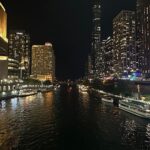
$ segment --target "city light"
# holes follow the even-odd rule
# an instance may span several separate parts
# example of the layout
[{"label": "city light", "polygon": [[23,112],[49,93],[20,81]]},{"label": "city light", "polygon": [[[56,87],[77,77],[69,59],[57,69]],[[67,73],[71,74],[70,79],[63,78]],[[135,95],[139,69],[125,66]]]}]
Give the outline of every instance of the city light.
[{"label": "city light", "polygon": [[8,60],[8,57],[6,56],[0,56],[0,61]]},{"label": "city light", "polygon": [[101,149],[122,150],[126,149],[137,150],[150,150],[150,44],[150,0],[126,0],[122,1],[102,0],[73,0],[75,1],[66,0],[65,3],[61,1],[48,1],[38,4],[34,0],[19,2],[4,0],[4,6],[0,1],[0,149],[47,149],[56,150],[63,149],[68,150],[77,149],[75,150],[86,149],[92,150]]}]

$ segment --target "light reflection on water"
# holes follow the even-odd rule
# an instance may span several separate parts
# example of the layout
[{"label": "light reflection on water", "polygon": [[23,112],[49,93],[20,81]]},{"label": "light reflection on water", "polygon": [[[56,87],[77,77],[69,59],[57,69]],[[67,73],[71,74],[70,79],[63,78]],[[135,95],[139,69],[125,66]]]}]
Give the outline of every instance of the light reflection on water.
[{"label": "light reflection on water", "polygon": [[13,98],[12,100],[11,98],[12,109],[15,110],[16,110],[18,103],[18,98]]},{"label": "light reflection on water", "polygon": [[135,136],[136,132],[135,134],[136,128],[136,124],[134,120],[127,120],[124,122],[122,122],[120,128],[121,126],[122,132],[122,144],[127,145],[131,145],[135,146],[136,140],[136,134]]},{"label": "light reflection on water", "polygon": [[107,150],[150,150],[150,124],[148,120],[145,120],[120,110],[116,107],[111,104],[101,102],[101,100],[92,96],[87,93],[81,93],[79,94],[72,90],[68,93],[65,91],[59,91],[51,92],[43,94],[40,93],[36,95],[23,98],[14,98],[10,100],[0,102],[0,149],[8,150],[15,149],[32,150],[49,149],[54,150],[58,149],[63,150],[76,150],[74,149],[98,150],[102,149]]}]

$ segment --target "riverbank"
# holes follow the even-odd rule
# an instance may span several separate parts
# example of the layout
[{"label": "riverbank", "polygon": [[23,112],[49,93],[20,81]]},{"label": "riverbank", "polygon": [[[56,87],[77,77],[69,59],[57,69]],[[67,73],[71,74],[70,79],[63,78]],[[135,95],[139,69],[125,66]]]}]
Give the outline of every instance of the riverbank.
[{"label": "riverbank", "polygon": [[30,92],[29,89],[17,90],[6,92],[1,92],[0,95],[0,100],[7,100],[12,98],[21,97],[25,97],[33,95],[35,95],[40,92],[43,93],[45,93],[53,90],[53,87],[52,87],[48,89],[44,88],[38,89],[40,88],[36,89],[30,89]]}]

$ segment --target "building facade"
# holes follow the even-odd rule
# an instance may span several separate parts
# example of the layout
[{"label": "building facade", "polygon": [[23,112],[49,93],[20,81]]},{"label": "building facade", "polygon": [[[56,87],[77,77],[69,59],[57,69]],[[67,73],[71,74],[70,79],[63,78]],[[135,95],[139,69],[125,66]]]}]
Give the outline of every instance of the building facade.
[{"label": "building facade", "polygon": [[92,42],[91,47],[92,45],[91,55],[92,69],[93,75],[99,76],[100,70],[101,69],[99,64],[100,64],[99,60],[101,55],[101,51],[100,47],[101,43],[101,22],[100,24],[101,20],[101,9],[100,0],[93,0],[93,9],[92,7],[93,15],[92,24],[93,28],[92,33]]},{"label": "building facade", "polygon": [[23,31],[11,31],[9,34],[9,39],[8,46],[9,44],[8,51],[8,56],[11,61],[8,63],[11,64],[11,65],[8,70],[9,74],[9,77],[17,77],[17,76],[22,79],[25,79],[29,77],[30,75],[30,59],[31,55],[30,44],[30,36]]},{"label": "building facade", "polygon": [[138,57],[138,67],[141,72],[146,76],[149,76],[150,78],[150,1],[148,0],[137,0],[137,5],[136,16],[136,45]]},{"label": "building facade", "polygon": [[1,2],[0,4],[0,36],[4,41],[8,42],[7,35],[7,14],[5,9],[3,5],[2,4]]},{"label": "building facade", "polygon": [[0,79],[2,79],[7,78],[8,72],[8,46],[7,31],[7,14],[5,9],[3,5],[2,4],[1,2],[0,4]]},{"label": "building facade", "polygon": [[104,42],[104,74],[106,77],[114,75],[113,74],[113,39],[110,37],[108,37]]},{"label": "building facade", "polygon": [[113,61],[114,59],[113,65],[114,65],[113,69],[116,74],[120,76],[122,73],[128,71],[137,69],[137,58],[135,44],[135,35],[136,37],[135,30],[135,13],[134,11],[122,10],[113,20]]},{"label": "building facade", "polygon": [[38,79],[42,81],[49,80],[52,82],[54,81],[55,77],[55,58],[53,48],[51,43],[47,43],[44,45],[33,45],[32,48],[32,74],[33,78],[34,78]]}]

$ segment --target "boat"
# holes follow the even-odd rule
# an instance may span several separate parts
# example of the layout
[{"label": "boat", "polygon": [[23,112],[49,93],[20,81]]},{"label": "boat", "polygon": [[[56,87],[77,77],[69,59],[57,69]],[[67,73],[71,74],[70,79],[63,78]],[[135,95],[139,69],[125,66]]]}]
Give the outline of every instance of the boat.
[{"label": "boat", "polygon": [[140,117],[150,119],[150,103],[147,102],[142,100],[138,100],[126,98],[122,100],[120,100],[119,105],[119,107],[120,109],[132,114]]},{"label": "boat", "polygon": [[20,90],[18,94],[18,97],[24,97],[33,95],[37,94],[37,91],[35,90],[27,89],[25,90]]},{"label": "boat", "polygon": [[108,96],[104,97],[102,97],[101,100],[105,102],[112,103],[113,103],[113,98]]}]

